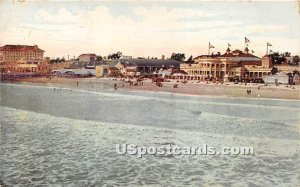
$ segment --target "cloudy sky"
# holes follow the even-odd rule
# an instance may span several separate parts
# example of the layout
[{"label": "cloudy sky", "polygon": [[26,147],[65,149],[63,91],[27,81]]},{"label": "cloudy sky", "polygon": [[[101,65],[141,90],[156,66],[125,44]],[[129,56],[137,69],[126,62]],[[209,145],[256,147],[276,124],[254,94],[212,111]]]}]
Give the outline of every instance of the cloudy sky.
[{"label": "cloudy sky", "polygon": [[46,51],[45,56],[58,57],[77,56],[82,53],[95,53],[101,55],[107,55],[114,52],[121,51],[126,55],[149,57],[161,57],[164,53],[168,58],[173,51],[195,56],[202,54],[207,54],[209,41],[215,46],[214,52],[222,52],[226,51],[227,43],[231,44],[233,49],[244,49],[244,36],[250,39],[249,48],[254,50],[257,57],[266,54],[266,42],[271,43],[273,51],[289,51],[293,54],[300,54],[300,22],[299,5],[296,1],[280,2],[247,2],[233,1],[229,2],[169,1],[152,2],[146,1],[92,1],[88,2],[78,1],[67,2],[43,1],[30,1],[20,2],[16,1],[0,1],[0,45],[11,44],[37,45]]}]

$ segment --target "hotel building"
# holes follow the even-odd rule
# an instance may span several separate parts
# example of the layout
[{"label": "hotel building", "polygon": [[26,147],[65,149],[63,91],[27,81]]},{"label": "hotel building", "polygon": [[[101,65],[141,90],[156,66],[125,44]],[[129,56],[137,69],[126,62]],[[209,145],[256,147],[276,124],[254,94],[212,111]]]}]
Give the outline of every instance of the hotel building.
[{"label": "hotel building", "polygon": [[271,59],[267,56],[264,56],[262,59],[254,55],[249,53],[249,49],[246,47],[244,51],[238,50],[231,51],[228,47],[225,54],[212,56],[206,55],[199,56],[194,59],[195,64],[189,64],[185,63],[180,65],[180,69],[188,73],[185,77],[186,79],[197,80],[203,80],[205,79],[230,81],[234,80],[245,81],[261,81],[263,76],[271,73],[272,65]]},{"label": "hotel building", "polygon": [[7,45],[0,47],[0,61],[5,62],[16,62],[23,61],[26,63],[38,63],[42,61],[43,61],[43,59],[44,51],[41,49],[36,45],[32,46],[24,45]]},{"label": "hotel building", "polygon": [[44,50],[40,49],[37,45],[32,46],[24,45],[6,45],[1,47],[0,48],[0,72],[3,73],[15,73],[34,72],[42,74],[49,74],[50,70],[50,67],[48,63],[44,61],[43,57],[44,53]]}]

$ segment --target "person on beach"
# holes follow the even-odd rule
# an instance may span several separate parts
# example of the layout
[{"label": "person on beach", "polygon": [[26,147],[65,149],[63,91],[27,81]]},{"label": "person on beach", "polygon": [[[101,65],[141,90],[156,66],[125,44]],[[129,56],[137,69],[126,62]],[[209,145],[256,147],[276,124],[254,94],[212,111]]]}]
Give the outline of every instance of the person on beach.
[{"label": "person on beach", "polygon": [[79,84],[77,80],[77,88]]},{"label": "person on beach", "polygon": [[114,90],[117,90],[117,83],[115,83],[114,86]]}]

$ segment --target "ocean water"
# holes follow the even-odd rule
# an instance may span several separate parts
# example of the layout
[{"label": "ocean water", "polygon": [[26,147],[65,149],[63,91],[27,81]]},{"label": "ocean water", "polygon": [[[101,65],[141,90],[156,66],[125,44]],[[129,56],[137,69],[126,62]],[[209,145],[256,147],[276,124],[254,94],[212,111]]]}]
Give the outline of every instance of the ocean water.
[{"label": "ocean water", "polygon": [[[78,90],[66,88],[57,88],[24,84],[0,84],[1,91],[0,134],[0,179],[4,185],[37,186],[46,185],[69,186],[297,186],[300,182],[300,157],[299,153],[300,109],[300,101],[286,100],[262,99],[222,98],[188,96],[165,93],[158,93],[132,92],[105,90]],[[182,155],[164,156],[146,155],[139,159],[136,155],[120,155],[116,153],[116,144],[132,144],[143,146],[150,146],[170,144],[182,147],[187,146],[194,146],[206,144],[213,147],[232,146],[252,146],[255,150],[255,155]]]}]

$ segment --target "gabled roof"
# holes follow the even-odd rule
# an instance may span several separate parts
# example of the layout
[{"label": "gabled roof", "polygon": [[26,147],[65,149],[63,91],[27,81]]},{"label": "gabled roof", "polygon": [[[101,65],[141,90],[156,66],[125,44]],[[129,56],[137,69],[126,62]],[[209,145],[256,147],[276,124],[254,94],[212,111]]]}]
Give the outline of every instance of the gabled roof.
[{"label": "gabled roof", "polygon": [[226,53],[220,56],[221,57],[247,57],[258,58],[258,59],[260,58],[256,56],[251,54],[241,53],[237,55],[236,54],[228,53],[229,54]]},{"label": "gabled roof", "polygon": [[222,55],[220,55],[220,58],[230,58],[235,61],[261,61],[261,58],[258,57],[254,55],[249,53],[245,53],[240,50],[237,49],[235,50],[230,53],[226,53]]}]

